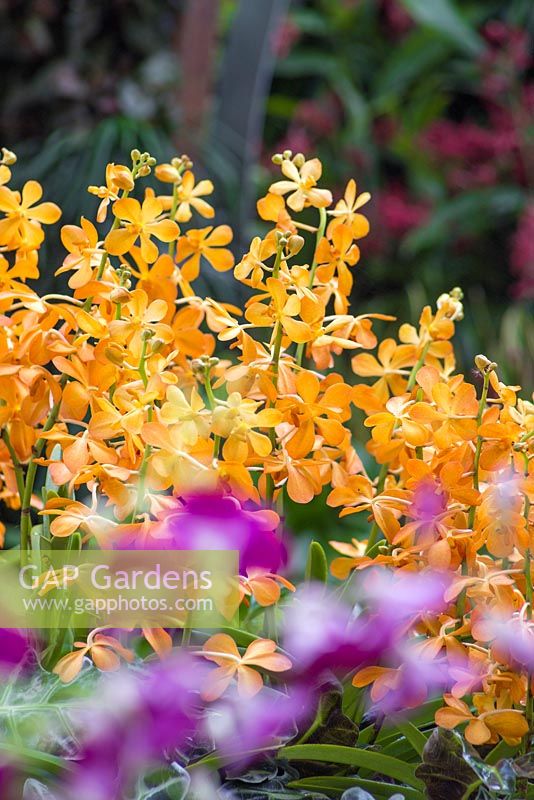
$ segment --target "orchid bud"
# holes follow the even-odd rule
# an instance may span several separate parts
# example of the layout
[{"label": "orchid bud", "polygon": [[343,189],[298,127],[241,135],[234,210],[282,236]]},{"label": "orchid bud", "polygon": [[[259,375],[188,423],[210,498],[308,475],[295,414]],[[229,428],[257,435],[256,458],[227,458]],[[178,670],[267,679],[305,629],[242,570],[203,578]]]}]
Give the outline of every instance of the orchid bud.
[{"label": "orchid bud", "polygon": [[111,165],[111,174],[113,183],[119,188],[125,191],[131,191],[134,187],[134,179],[130,169],[124,165],[116,164]]},{"label": "orchid bud", "polygon": [[124,303],[128,302],[131,298],[131,294],[125,286],[121,286],[114,289],[110,292],[109,298],[112,303]]},{"label": "orchid bud", "polygon": [[303,247],[305,243],[304,237],[295,234],[290,236],[287,242],[287,251],[290,256],[294,256],[298,254]]},{"label": "orchid bud", "polygon": [[151,343],[151,350],[153,354],[159,353],[164,348],[165,344],[165,343],[162,339],[158,338],[154,338],[152,342]]},{"label": "orchid bud", "polygon": [[2,147],[2,156],[1,163],[9,166],[15,164],[17,160],[17,157],[15,153],[11,151],[4,147]]},{"label": "orchid bud", "polygon": [[482,373],[489,373],[497,368],[497,364],[489,360],[486,356],[482,354],[478,354],[474,359],[477,369]]},{"label": "orchid bud", "polygon": [[163,182],[170,183],[176,183],[180,177],[178,172],[179,166],[176,166],[173,158],[173,162],[170,164],[161,164],[157,166],[155,170],[155,174],[157,179]]}]

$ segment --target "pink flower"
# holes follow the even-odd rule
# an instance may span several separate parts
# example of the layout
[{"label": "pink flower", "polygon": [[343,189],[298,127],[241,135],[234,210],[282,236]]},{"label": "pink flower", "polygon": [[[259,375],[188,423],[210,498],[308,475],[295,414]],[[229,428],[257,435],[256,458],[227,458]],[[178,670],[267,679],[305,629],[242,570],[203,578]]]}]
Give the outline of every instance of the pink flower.
[{"label": "pink flower", "polygon": [[248,511],[241,506],[238,500],[228,495],[212,494],[197,494],[176,502],[176,507],[166,512],[159,522],[150,527],[147,537],[141,539],[135,529],[118,543],[118,549],[197,550],[238,550],[240,555],[240,573],[244,574],[249,568],[260,568],[267,572],[276,572],[286,560],[286,550],[276,531],[279,521],[278,515],[270,510]]},{"label": "pink flower", "polygon": [[382,193],[378,199],[378,218],[382,220],[385,226],[393,236],[403,236],[411,230],[423,223],[428,216],[429,210],[425,204],[411,200],[403,187],[397,185]]},{"label": "pink flower", "polygon": [[521,217],[516,231],[512,239],[512,247],[510,257],[512,271],[515,275],[517,280],[513,290],[518,298],[526,300],[534,298],[534,203],[530,203],[524,211]]},{"label": "pink flower", "polygon": [[212,739],[217,750],[226,758],[232,759],[241,764],[249,762],[267,749],[278,747],[296,735],[298,722],[308,716],[312,697],[312,693],[302,686],[294,686],[284,693],[265,687],[258,694],[244,702],[236,692],[226,694],[225,698],[210,708],[205,723],[205,728]]},{"label": "pink flower", "polygon": [[272,41],[273,50],[279,59],[283,59],[287,57],[300,38],[300,29],[289,16],[279,26],[275,32]]},{"label": "pink flower", "polygon": [[15,629],[0,628],[0,672],[5,674],[11,672],[17,667],[23,665],[28,659],[30,655],[30,649],[28,640],[22,631]]}]

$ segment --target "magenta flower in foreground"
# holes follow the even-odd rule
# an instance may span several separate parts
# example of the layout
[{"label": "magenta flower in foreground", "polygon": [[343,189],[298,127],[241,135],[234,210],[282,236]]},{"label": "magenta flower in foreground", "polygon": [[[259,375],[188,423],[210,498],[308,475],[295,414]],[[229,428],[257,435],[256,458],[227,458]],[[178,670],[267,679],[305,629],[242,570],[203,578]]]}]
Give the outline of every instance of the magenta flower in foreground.
[{"label": "magenta flower in foreground", "polygon": [[268,572],[276,572],[286,560],[285,547],[275,532],[280,519],[275,512],[268,510],[246,511],[234,497],[217,494],[200,494],[190,496],[181,501],[176,500],[176,508],[166,512],[164,517],[150,529],[150,535],[141,540],[135,535],[123,539],[118,546],[145,549],[201,550],[238,550],[240,557],[240,573],[244,574],[248,568],[259,568]]},{"label": "magenta flower in foreground", "polygon": [[31,652],[28,641],[24,633],[17,629],[0,628],[0,673],[8,673],[28,660]]},{"label": "magenta flower in foreground", "polygon": [[283,637],[284,647],[294,660],[294,668],[296,673],[316,679],[323,670],[348,671],[355,668],[361,664],[379,659],[391,644],[391,631],[389,625],[379,626],[367,615],[353,616],[352,608],[337,598],[321,584],[300,589],[286,612],[283,628]]},{"label": "magenta flower in foreground", "polygon": [[372,613],[379,615],[384,621],[388,619],[392,625],[397,626],[407,620],[427,614],[437,614],[444,610],[447,604],[444,598],[444,594],[450,583],[450,577],[445,573],[432,572],[422,573],[400,572],[394,573],[386,569],[369,569],[356,590],[356,597],[360,599]]},{"label": "magenta flower in foreground", "polygon": [[251,761],[266,750],[278,747],[296,735],[298,723],[308,715],[312,699],[312,693],[302,686],[290,687],[286,694],[266,687],[245,702],[236,692],[226,694],[224,698],[210,708],[205,723],[206,730],[220,754],[236,763],[244,764]]},{"label": "magenta flower in foreground", "polygon": [[493,646],[503,660],[511,666],[524,669],[530,673],[534,673],[534,621],[530,621],[520,614],[516,614],[506,620],[498,616],[488,617],[484,624],[486,631],[493,642]]},{"label": "magenta flower in foreground", "polygon": [[286,613],[283,630],[284,647],[294,660],[295,674],[315,678],[325,669],[340,673],[354,670],[366,664],[377,664],[388,658],[396,664],[398,649],[404,643],[407,631],[420,615],[442,611],[446,605],[443,596],[447,581],[443,576],[430,574],[424,575],[408,573],[394,577],[386,569],[377,569],[360,578],[361,583],[352,593],[348,588],[344,599],[328,591],[323,585],[300,589]]},{"label": "magenta flower in foreground", "polygon": [[73,777],[69,778],[62,797],[66,800],[122,800],[133,781],[153,765],[159,763],[175,750],[184,746],[197,730],[202,707],[199,698],[199,692],[205,673],[203,666],[189,655],[182,654],[151,665],[146,672],[135,673],[124,670],[106,678],[101,687],[98,705],[94,701],[80,720],[83,738],[81,751],[75,764]]}]

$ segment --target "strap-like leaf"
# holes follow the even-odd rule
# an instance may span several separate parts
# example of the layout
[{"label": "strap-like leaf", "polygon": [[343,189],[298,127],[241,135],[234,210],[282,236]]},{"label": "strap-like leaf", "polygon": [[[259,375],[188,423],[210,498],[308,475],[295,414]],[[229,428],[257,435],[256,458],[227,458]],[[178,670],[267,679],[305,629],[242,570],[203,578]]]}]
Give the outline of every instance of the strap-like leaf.
[{"label": "strap-like leaf", "polygon": [[309,745],[305,744],[285,747],[280,751],[280,755],[289,760],[300,760],[329,762],[348,765],[369,770],[387,776],[418,789],[423,787],[423,783],[414,776],[414,767],[390,756],[358,748],[330,745]]}]

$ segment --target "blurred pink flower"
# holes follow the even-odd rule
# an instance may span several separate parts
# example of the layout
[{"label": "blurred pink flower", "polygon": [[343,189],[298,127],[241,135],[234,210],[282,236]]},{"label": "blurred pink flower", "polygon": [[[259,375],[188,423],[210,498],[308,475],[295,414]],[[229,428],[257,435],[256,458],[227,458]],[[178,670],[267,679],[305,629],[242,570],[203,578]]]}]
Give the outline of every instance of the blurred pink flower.
[{"label": "blurred pink flower", "polygon": [[513,289],[515,295],[520,299],[534,299],[534,203],[530,203],[525,209],[521,217],[516,231],[512,238],[512,246],[510,258],[512,271],[516,278],[516,282]]},{"label": "blurred pink flower", "polygon": [[229,495],[211,494],[197,494],[176,501],[175,508],[166,511],[159,521],[148,528],[147,535],[141,537],[136,527],[116,544],[118,549],[195,550],[238,550],[240,558],[240,573],[244,574],[249,568],[258,568],[275,573],[286,560],[285,546],[276,534],[279,518],[277,514],[267,509],[250,511],[243,508],[238,500]]},{"label": "blurred pink flower", "polygon": [[227,759],[236,759],[233,763],[243,764],[249,762],[267,749],[277,747],[295,736],[298,724],[309,712],[312,696],[311,692],[302,685],[291,687],[284,693],[265,687],[258,694],[244,702],[237,692],[227,693],[223,699],[210,708],[204,724],[218,751]]},{"label": "blurred pink flower", "polygon": [[423,223],[429,214],[429,207],[424,203],[410,199],[405,188],[398,184],[379,194],[377,217],[392,236],[402,236]]}]

